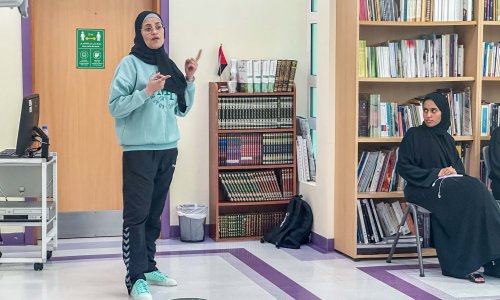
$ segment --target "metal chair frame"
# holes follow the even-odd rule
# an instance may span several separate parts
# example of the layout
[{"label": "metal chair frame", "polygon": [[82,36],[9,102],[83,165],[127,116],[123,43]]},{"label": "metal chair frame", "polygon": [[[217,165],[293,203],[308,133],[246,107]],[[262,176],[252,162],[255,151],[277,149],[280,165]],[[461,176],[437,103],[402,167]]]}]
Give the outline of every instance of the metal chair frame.
[{"label": "metal chair frame", "polygon": [[418,223],[417,211],[428,212],[428,211],[421,207],[415,204],[410,202],[405,202],[407,203],[407,207],[404,212],[400,222],[397,228],[397,233],[395,239],[393,243],[388,257],[386,261],[387,263],[391,263],[401,232],[400,229],[404,224],[407,218],[408,213],[411,211],[415,225],[415,230],[416,234],[415,235],[417,251],[418,259],[419,261],[420,277],[425,277],[423,262],[422,253]]}]

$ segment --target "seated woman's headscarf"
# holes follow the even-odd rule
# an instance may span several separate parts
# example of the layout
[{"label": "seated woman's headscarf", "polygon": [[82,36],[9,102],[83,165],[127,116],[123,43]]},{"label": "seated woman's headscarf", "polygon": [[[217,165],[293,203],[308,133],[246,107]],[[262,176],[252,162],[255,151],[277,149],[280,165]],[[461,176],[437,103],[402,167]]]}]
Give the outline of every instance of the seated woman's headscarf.
[{"label": "seated woman's headscarf", "polygon": [[[437,134],[446,134],[449,127],[451,123],[450,118],[450,109],[448,101],[446,97],[442,93],[432,92],[434,93],[427,94],[424,98],[425,100],[430,99],[434,102],[441,112],[441,119],[440,123],[433,127],[429,129]],[[422,124],[425,125],[425,120]]]},{"label": "seated woman's headscarf", "polygon": [[450,110],[447,98],[442,94],[434,92],[429,94],[424,97],[425,100],[432,100],[441,112],[441,119],[440,123],[433,127],[427,127],[425,122],[420,126],[412,129],[408,131],[400,145],[397,167],[398,173],[407,181],[408,185],[423,187],[431,187],[435,180],[436,180],[441,169],[451,166],[456,170],[458,174],[465,174],[465,170],[457,151],[454,139],[447,132],[450,125]]},{"label": "seated woman's headscarf", "polygon": [[183,74],[176,65],[169,57],[162,46],[158,49],[150,49],[145,43],[141,33],[141,30],[144,19],[151,14],[155,15],[163,22],[161,18],[157,13],[149,11],[142,11],[137,17],[135,21],[135,32],[134,45],[131,49],[130,54],[134,55],[145,63],[158,66],[159,72],[163,75],[169,75],[171,76],[167,81],[165,85],[164,90],[177,94],[178,107],[181,112],[185,112],[187,107],[185,100],[185,90],[187,86],[186,80]]}]

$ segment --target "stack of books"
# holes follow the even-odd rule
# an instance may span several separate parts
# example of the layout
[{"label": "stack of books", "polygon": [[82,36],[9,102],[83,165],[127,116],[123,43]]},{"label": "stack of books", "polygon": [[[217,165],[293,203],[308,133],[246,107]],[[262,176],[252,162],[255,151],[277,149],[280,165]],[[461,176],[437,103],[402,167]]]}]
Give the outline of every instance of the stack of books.
[{"label": "stack of books", "polygon": [[297,60],[281,59],[258,59],[256,60],[236,60],[237,68],[237,73],[238,91],[246,93],[287,92],[293,92],[294,81],[297,65]]},{"label": "stack of books", "polygon": [[464,76],[464,46],[458,44],[459,37],[458,34],[430,34],[420,36],[416,39],[412,39],[389,41],[380,45],[368,46],[365,40],[359,40],[359,76],[370,78],[413,78],[436,77],[459,77]]},{"label": "stack of books", "polygon": [[[452,21],[472,21],[473,17],[473,0],[360,0],[360,20],[369,21],[391,21],[414,22],[429,22]],[[483,0],[491,4],[492,8],[494,2],[499,0]],[[493,17],[493,11],[487,15]],[[486,8],[485,11],[485,20],[489,20],[486,17]],[[498,17],[498,8],[496,14]]]}]

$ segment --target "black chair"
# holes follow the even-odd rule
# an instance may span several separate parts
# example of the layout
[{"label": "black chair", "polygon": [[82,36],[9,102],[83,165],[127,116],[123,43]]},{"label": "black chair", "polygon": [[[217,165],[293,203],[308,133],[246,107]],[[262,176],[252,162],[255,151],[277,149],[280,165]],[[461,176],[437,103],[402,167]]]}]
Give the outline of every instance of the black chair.
[{"label": "black chair", "polygon": [[[486,171],[486,175],[487,179],[485,180],[488,180],[491,168],[490,162],[489,147],[490,146],[485,146],[482,148],[482,152],[485,165]],[[500,206],[500,200],[496,199],[499,206]]]},{"label": "black chair", "polygon": [[418,259],[419,261],[420,277],[425,277],[424,270],[420,237],[418,222],[417,211],[424,213],[430,213],[429,211],[421,207],[416,204],[409,202],[405,202],[407,203],[407,207],[404,212],[400,222],[397,228],[397,233],[391,248],[389,255],[387,259],[387,263],[391,263],[393,255],[395,251],[399,238],[401,234],[400,230],[406,221],[408,213],[411,211],[415,225],[415,229],[416,233],[415,235],[417,251]]}]

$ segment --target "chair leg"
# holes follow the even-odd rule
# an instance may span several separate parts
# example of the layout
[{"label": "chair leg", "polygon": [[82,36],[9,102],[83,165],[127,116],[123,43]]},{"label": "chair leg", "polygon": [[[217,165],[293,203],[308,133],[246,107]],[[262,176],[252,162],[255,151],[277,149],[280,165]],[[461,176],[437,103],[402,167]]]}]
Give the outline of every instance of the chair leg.
[{"label": "chair leg", "polygon": [[405,210],[402,218],[399,224],[398,224],[396,236],[391,248],[389,255],[386,261],[387,263],[391,263],[393,255],[395,251],[399,238],[401,233],[400,230],[406,220],[409,210],[409,206],[410,208],[409,204],[408,206]]},{"label": "chair leg", "polygon": [[420,273],[420,277],[425,277],[423,263],[422,252],[420,240],[420,235],[419,231],[418,226],[417,212],[415,207],[413,204],[409,204],[407,208],[410,208],[412,213],[415,226],[416,236],[417,252],[418,256]]}]

